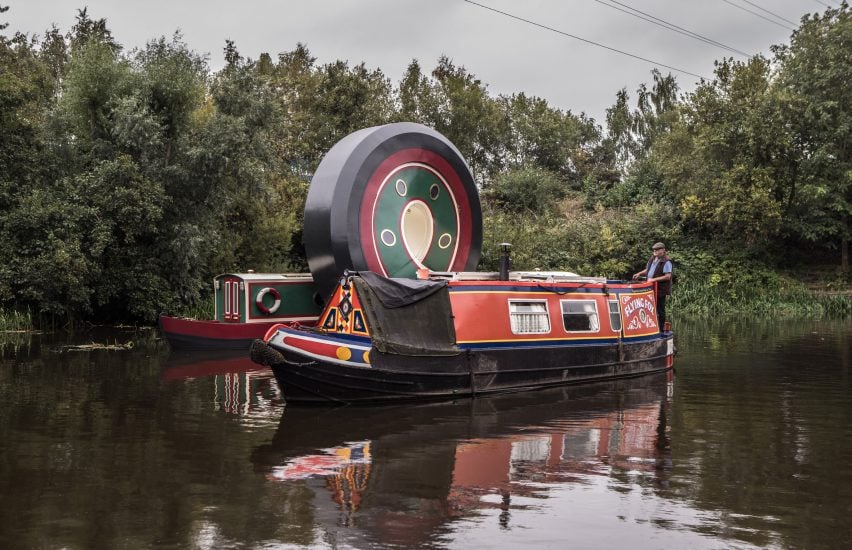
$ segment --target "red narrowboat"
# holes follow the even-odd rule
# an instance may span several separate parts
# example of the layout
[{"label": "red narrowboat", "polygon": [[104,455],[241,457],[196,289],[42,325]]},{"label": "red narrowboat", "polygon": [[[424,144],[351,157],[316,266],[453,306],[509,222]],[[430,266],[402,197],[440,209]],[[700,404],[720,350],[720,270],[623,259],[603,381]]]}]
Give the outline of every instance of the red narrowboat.
[{"label": "red narrowboat", "polygon": [[315,323],[322,308],[316,300],[316,292],[312,276],[308,274],[274,274],[249,272],[223,274],[215,277],[213,283],[214,290],[215,320],[201,320],[161,315],[158,320],[161,332],[173,347],[183,349],[247,350],[253,340],[262,337],[273,325],[283,322],[297,322],[308,325]]},{"label": "red narrowboat", "polygon": [[402,399],[439,399],[513,391],[650,374],[672,368],[674,351],[673,334],[658,327],[654,283],[631,283],[566,273],[512,272],[503,277],[495,273],[432,273],[424,280],[386,278],[371,272],[345,273],[314,328],[282,323],[271,328],[263,339],[252,344],[251,360],[271,367],[288,402],[315,403],[381,402]]}]

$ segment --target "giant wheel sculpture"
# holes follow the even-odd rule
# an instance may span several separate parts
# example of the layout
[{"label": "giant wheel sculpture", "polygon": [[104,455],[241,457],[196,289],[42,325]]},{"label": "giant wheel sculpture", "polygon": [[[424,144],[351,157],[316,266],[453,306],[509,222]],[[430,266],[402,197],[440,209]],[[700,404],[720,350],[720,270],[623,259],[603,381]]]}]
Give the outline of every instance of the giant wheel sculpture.
[{"label": "giant wheel sculpture", "polygon": [[322,297],[326,298],[345,269],[368,270],[390,277],[415,277],[418,269],[426,268],[432,271],[475,271],[481,253],[482,219],[477,189],[469,169],[459,151],[441,134],[423,125],[411,123],[396,123],[359,130],[336,143],[323,159],[312,179],[305,207],[304,242],[310,269]]}]

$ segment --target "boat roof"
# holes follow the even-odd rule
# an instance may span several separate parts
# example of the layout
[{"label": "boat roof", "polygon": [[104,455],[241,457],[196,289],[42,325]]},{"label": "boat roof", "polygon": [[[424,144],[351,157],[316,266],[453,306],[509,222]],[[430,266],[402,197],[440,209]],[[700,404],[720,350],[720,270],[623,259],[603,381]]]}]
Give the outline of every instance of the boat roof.
[{"label": "boat roof", "polygon": [[[595,283],[606,283],[611,281],[604,277],[595,277],[583,276],[572,272],[560,271],[510,271],[508,281],[564,282]],[[309,273],[257,273],[249,271],[244,273],[223,273],[214,278],[218,280],[224,277],[235,277],[247,281],[311,281],[314,277]],[[434,280],[461,281],[500,281],[500,272],[429,272],[429,279]]]},{"label": "boat roof", "polygon": [[[596,277],[582,276],[572,272],[550,271],[510,271],[508,279],[510,281],[564,282],[601,283],[605,283],[609,280],[604,277]],[[436,280],[463,281],[475,281],[479,280],[494,281],[500,280],[500,276],[499,272],[429,272],[429,278]]]},{"label": "boat roof", "polygon": [[216,276],[214,279],[219,279],[225,277],[236,277],[246,281],[310,281],[314,279],[310,273],[257,273],[251,271],[244,273],[224,273]]}]

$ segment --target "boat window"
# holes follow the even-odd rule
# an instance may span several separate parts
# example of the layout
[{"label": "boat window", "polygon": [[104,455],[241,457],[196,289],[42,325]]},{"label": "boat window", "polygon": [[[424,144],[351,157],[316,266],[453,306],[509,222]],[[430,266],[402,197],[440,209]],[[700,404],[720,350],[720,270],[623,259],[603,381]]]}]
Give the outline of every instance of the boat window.
[{"label": "boat window", "polygon": [[541,334],[550,332],[550,324],[546,301],[515,301],[509,300],[511,330],[515,334]]},{"label": "boat window", "polygon": [[621,331],[622,327],[619,305],[618,300],[608,300],[609,307],[610,323],[613,331],[617,332]]},{"label": "boat window", "polygon": [[561,302],[564,327],[567,332],[597,332],[599,329],[599,322],[596,302],[593,300],[564,300]]}]

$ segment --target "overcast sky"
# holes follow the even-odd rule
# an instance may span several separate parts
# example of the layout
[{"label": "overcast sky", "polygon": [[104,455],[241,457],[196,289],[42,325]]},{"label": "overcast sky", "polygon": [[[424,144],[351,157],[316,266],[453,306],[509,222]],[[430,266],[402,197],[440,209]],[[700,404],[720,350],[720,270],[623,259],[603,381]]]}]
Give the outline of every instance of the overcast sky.
[{"label": "overcast sky", "polygon": [[[242,55],[255,59],[264,51],[274,56],[304,42],[320,64],[342,59],[380,69],[396,84],[412,59],[417,59],[425,71],[432,71],[439,56],[444,54],[486,83],[492,95],[520,92],[545,98],[553,106],[590,115],[602,124],[605,109],[613,103],[616,91],[624,86],[632,93],[641,82],[649,82],[653,67],[675,74],[682,90],[692,90],[699,76],[712,77],[713,61],[729,55],[742,60],[743,56],[663,28],[614,9],[634,8],[745,53],[770,55],[770,45],[789,42],[790,29],[804,14],[824,11],[827,4],[837,6],[838,0],[616,0],[476,0],[479,4],[510,14],[515,18],[460,0],[249,0],[235,1],[213,0],[0,0],[11,8],[0,19],[9,23],[7,36],[17,31],[41,35],[54,23],[65,33],[73,25],[77,9],[87,5],[91,19],[106,18],[115,38],[128,50],[144,46],[147,41],[180,30],[191,49],[208,55],[212,70],[222,68],[224,40],[233,39]],[[578,40],[568,34],[650,60],[644,61]],[[776,22],[770,22],[731,4],[735,4]],[[777,19],[759,8],[765,8],[790,22]]]}]

